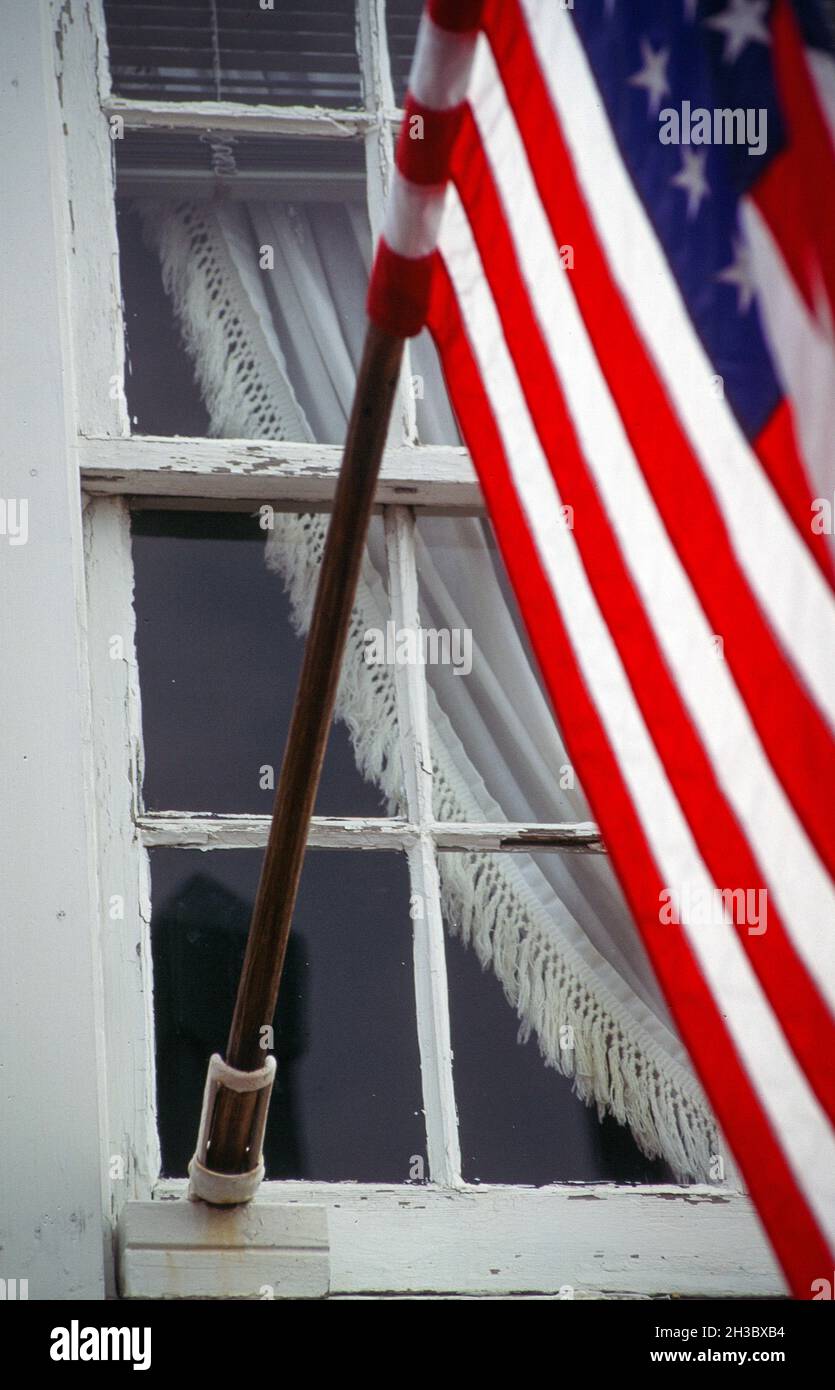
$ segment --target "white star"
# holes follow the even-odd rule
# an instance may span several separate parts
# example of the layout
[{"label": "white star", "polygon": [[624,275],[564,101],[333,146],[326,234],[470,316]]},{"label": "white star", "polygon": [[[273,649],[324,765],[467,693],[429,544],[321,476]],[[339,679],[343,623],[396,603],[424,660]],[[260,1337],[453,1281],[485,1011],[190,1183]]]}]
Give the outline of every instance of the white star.
[{"label": "white star", "polygon": [[720,13],[704,21],[705,25],[725,34],[724,62],[733,63],[750,42],[770,43],[770,34],[764,18],[768,8],[768,0],[729,0],[728,7]]},{"label": "white star", "polygon": [[682,169],[670,179],[671,184],[686,191],[688,195],[687,212],[688,219],[691,220],[697,216],[702,199],[711,193],[705,174],[706,152],[702,151],[697,152],[685,147],[682,151],[683,164]]},{"label": "white star", "polygon": [[756,291],[751,253],[742,238],[735,237],[733,241],[734,259],[731,264],[716,274],[715,279],[719,282],[737,287],[738,296],[737,309],[738,313],[746,313],[754,299]]},{"label": "white star", "polygon": [[644,67],[628,78],[630,85],[645,88],[648,94],[648,115],[655,115],[659,109],[663,97],[671,91],[666,74],[666,68],[670,55],[670,49],[661,49],[655,53],[650,43],[645,39],[641,39],[641,50]]}]

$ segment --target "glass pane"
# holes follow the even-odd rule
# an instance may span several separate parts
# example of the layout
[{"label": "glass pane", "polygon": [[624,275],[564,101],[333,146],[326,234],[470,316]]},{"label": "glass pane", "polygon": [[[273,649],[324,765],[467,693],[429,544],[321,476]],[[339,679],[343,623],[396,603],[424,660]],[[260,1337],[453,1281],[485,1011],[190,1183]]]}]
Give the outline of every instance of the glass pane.
[{"label": "glass pane", "polygon": [[426,677],[434,699],[435,754],[454,763],[471,799],[465,813],[448,801],[439,800],[436,811],[441,819],[553,821],[590,819],[590,812],[554,720],[554,716],[489,522],[481,518],[418,516],[416,531],[416,558]]},{"label": "glass pane", "polygon": [[361,105],[361,88],[356,48],[353,0],[325,0],[314,5],[281,1],[264,7],[254,0],[177,0],[176,5],[145,4],[130,0],[104,0],[112,84],[115,93],[132,98],[192,101],[209,100],[350,107]]},{"label": "glass pane", "polygon": [[[523,1044],[518,1041],[520,1022],[491,968],[483,969],[474,951],[454,935],[446,937],[455,1092],[458,1110],[463,1176],[472,1183],[545,1184],[564,1181],[673,1182],[672,1174],[663,1160],[650,1160],[642,1155],[628,1130],[608,1115],[601,1123],[595,1109],[589,1108],[573,1093],[571,1080],[544,1062],[534,1036]],[[444,861],[463,857],[440,854],[440,867],[443,874]]]},{"label": "glass pane", "polygon": [[395,98],[400,106],[404,102],[415,45],[418,26],[423,7],[423,0],[386,0],[386,16],[390,61]]},{"label": "glass pane", "polygon": [[[397,854],[313,851],[307,856],[275,1021],[278,1069],[265,1142],[267,1178],[408,1182],[414,1158],[426,1156],[414,1000],[408,878],[405,859]],[[159,1121],[165,1175],[184,1176],[195,1145],[207,1060],[213,1051],[224,1053],[262,854],[255,851],[193,851],[162,849],[151,851],[153,914],[152,928]]]},{"label": "glass pane", "polygon": [[[120,257],[129,365],[125,391],[135,433],[265,437],[338,444],[344,440],[365,329],[365,299],[372,254],[371,236],[364,204],[364,167],[359,146],[360,166],[347,178],[345,152],[338,149],[336,164],[295,169],[298,192],[291,197],[281,149],[266,152],[283,173],[270,182],[239,170],[215,204],[206,198],[205,173],[166,147],[172,164],[120,167],[120,184],[144,196],[118,201]],[[423,444],[461,444],[434,345],[425,330],[411,345],[411,382],[419,440]],[[191,286],[181,311],[210,399],[217,401],[215,419],[209,419],[171,300],[162,285],[161,254],[175,284]],[[278,142],[302,152],[311,141]],[[217,364],[219,346],[230,353],[222,370]],[[234,411],[227,402],[231,383],[236,383]],[[176,179],[176,201],[167,188]],[[183,203],[183,191],[191,190],[192,200]]]},{"label": "glass pane", "polygon": [[445,445],[460,446],[462,442],[455,415],[450,402],[439,358],[429,331],[425,329],[411,342],[411,387],[415,402],[416,419],[419,443],[423,445]]},{"label": "glass pane", "polygon": [[[327,201],[308,173],[299,178],[310,187],[306,197],[288,199],[277,182],[274,194],[241,192],[238,200],[172,197],[120,203],[119,228],[129,367],[125,390],[135,433],[215,435],[341,444],[345,436],[365,328],[365,298],[372,251],[362,182],[359,195]],[[210,417],[194,384],[195,371],[178,322],[178,313],[197,364],[206,399],[216,403]],[[454,433],[450,415],[435,405],[431,423]],[[441,397],[430,357],[425,368],[433,402]],[[162,286],[161,257],[167,265],[166,284],[178,286],[172,301]],[[322,186],[333,183],[333,175],[325,171]]]},{"label": "glass pane", "polygon": [[[145,752],[144,803],[147,810],[185,809],[223,813],[270,814],[303,652],[280,575],[269,571],[265,562],[265,535],[256,516],[231,512],[136,511],[132,516],[138,654]],[[359,775],[346,727],[336,722],[331,731],[316,808],[319,815],[356,816],[386,814],[379,791]],[[382,528],[382,518],[374,517],[372,527]]]},{"label": "glass pane", "polygon": [[164,289],[159,256],[144,237],[141,217],[135,205],[126,199],[117,200],[117,218],[127,357],[125,389],[132,430],[136,434],[206,436],[209,432],[209,418],[169,298]]}]

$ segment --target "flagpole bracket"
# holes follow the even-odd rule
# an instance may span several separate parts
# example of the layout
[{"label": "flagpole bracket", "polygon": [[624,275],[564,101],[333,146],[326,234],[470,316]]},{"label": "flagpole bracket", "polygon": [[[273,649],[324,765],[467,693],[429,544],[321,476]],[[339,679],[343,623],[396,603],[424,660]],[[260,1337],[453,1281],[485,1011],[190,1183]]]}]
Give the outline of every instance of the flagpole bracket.
[{"label": "flagpole bracket", "polygon": [[[230,1066],[216,1053],[210,1058],[204,1092],[197,1147],[189,1166],[189,1199],[202,1200],[214,1205],[234,1205],[249,1202],[254,1197],[264,1177],[263,1144],[268,1108],[276,1071],[276,1059],[269,1055],[263,1067],[253,1071],[241,1071]],[[247,1171],[236,1173],[219,1172],[209,1167],[209,1138],[218,1094],[222,1087],[237,1093],[258,1092],[250,1137],[249,1152],[258,1156],[257,1164]]]}]

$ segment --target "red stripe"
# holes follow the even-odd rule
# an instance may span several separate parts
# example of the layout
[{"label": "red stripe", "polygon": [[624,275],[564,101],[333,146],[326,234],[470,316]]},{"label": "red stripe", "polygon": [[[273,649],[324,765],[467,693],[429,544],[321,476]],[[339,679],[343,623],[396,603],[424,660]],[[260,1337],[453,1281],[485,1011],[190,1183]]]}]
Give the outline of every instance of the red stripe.
[{"label": "red stripe", "polygon": [[[370,319],[389,334],[406,338],[416,336],[424,327],[434,259],[432,255],[411,259],[396,253],[381,236],[372,270],[367,298],[367,311]],[[449,161],[464,108],[464,103],[439,112],[428,108],[407,93],[405,118],[398,137],[395,161],[402,176],[423,187],[444,185],[448,179]],[[483,0],[428,0],[427,12],[434,23],[451,34],[472,35],[479,27]]]},{"label": "red stripe", "polygon": [[425,325],[434,259],[433,255],[413,259],[404,257],[393,251],[381,236],[378,244],[368,290],[367,303],[368,316],[377,326],[394,336],[407,337],[415,336]]},{"label": "red stripe", "polygon": [[[612,344],[612,356],[619,356],[619,337],[612,327],[629,332],[630,352],[638,351],[651,379],[655,372],[625,306],[616,325],[608,326],[607,319],[620,298],[584,202],[583,196],[528,34],[516,0],[503,5],[487,4],[485,24],[528,150],[529,159],[555,234],[560,226],[565,243],[583,247],[583,263],[575,268],[571,284],[584,287],[585,317],[596,307],[600,342]],[[793,430],[778,428],[785,415],[785,405],[766,427],[762,450],[756,451],[805,544],[810,548],[828,583],[833,584],[832,559],[825,539],[810,531],[811,490]],[[650,443],[654,437],[652,414],[658,402],[644,399],[643,391],[635,405],[636,425],[648,420]],[[625,389],[630,402],[636,382],[626,380]],[[668,407],[663,389],[658,389],[662,404]],[[588,262],[589,247],[594,251],[594,261]],[[783,199],[793,208],[795,199]]]},{"label": "red stripe", "polygon": [[480,25],[483,0],[428,0],[426,11],[434,22],[440,27],[456,33],[466,33],[476,31]]},{"label": "red stripe", "polygon": [[757,207],[770,230],[780,250],[784,264],[792,278],[810,316],[817,321],[815,298],[822,280],[816,273],[816,256],[807,226],[798,213],[798,170],[794,152],[789,148],[776,155],[748,195]]},{"label": "red stripe", "polygon": [[826,580],[832,586],[835,575],[835,560],[824,536],[811,532],[811,519],[810,503],[813,494],[798,445],[793,416],[794,406],[783,398],[761,432],[752,443],[755,452],[800,535],[809,545]]},{"label": "red stripe", "polygon": [[772,14],[774,68],[781,108],[788,130],[788,145],[771,163],[751,193],[771,230],[812,316],[820,322],[818,299],[820,288],[825,288],[829,303],[830,325],[835,316],[835,152],[832,137],[811,76],[797,22],[787,0],[778,0]]},{"label": "red stripe", "polygon": [[[721,888],[761,889],[767,881],[720,785],[667,665],[585,460],[545,340],[531,306],[504,213],[472,116],[467,114],[451,170],[468,215],[532,419],[562,499],[574,508],[574,538],[597,600],[665,769],[715,882]],[[835,1120],[835,1075],[823,1041],[835,1037],[832,1018],[805,966],[801,963],[775,908],[770,902],[766,934],[751,937],[743,924],[737,924],[738,935],[796,1054],[829,1116]]]},{"label": "red stripe", "polygon": [[673,925],[658,931],[658,904],[663,885],[616,760],[577,663],[557,604],[541,567],[515,489],[499,435],[471,347],[467,341],[447,272],[441,263],[434,277],[429,319],[461,426],[477,468],[502,549],[571,757],[596,814],[618,874],[678,1026],[738,1159],[796,1297],[811,1298],[811,1282],[827,1268],[831,1257],[750,1084],[731,1039],[681,930]]},{"label": "red stripe", "polygon": [[406,103],[404,120],[400,130],[396,151],[396,163],[402,174],[412,182],[423,185],[438,185],[444,183],[448,176],[450,158],[464,108],[463,104],[439,112],[422,105],[409,93]]},{"label": "red stripe", "polygon": [[611,274],[582,195],[516,0],[488,1],[484,22],[523,138],[542,202],[558,243],[575,247],[575,265],[569,281],[634,451],[671,538],[714,631],[723,636],[726,659],[773,766],[822,859],[835,873],[835,748],[826,723],[779,646],[739,564],[718,505]]}]

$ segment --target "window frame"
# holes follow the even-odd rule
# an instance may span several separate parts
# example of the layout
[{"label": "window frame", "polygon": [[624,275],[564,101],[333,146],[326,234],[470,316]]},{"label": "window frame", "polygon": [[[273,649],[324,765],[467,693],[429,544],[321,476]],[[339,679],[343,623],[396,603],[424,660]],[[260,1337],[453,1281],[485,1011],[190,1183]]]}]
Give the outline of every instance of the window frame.
[{"label": "window frame", "polygon": [[[124,395],[124,352],[115,215],[115,164],[108,123],[117,115],[130,130],[255,131],[311,137],[338,134],[365,142],[369,218],[373,235],[379,231],[400,115],[394,104],[386,45],[384,0],[357,0],[357,30],[365,112],[243,107],[230,103],[162,103],[120,99],[110,91],[102,0],[41,0],[59,33],[68,192],[73,223],[70,273],[78,462],[84,506],[87,605],[82,627],[90,681],[99,900],[98,942],[101,971],[107,1125],[102,1140],[110,1219],[119,1230],[119,1288],[127,1297],[199,1296],[202,1285],[185,1257],[202,1246],[200,1204],[179,1204],[169,1237],[159,1204],[185,1193],[185,1183],[160,1179],[155,1113],[148,847],[159,844],[228,848],[265,843],[268,818],[145,814],[141,808],[142,740],[130,540],[130,505],[326,506],[333,494],[341,450],[330,446],[231,440],[131,437]],[[331,1242],[331,1294],[436,1293],[551,1296],[568,1287],[581,1296],[774,1294],[784,1287],[746,1196],[731,1187],[642,1187],[558,1185],[548,1188],[467,1186],[461,1179],[451,1062],[444,942],[435,853],[457,848],[530,849],[532,835],[596,852],[600,847],[595,826],[439,826],[432,820],[425,674],[421,666],[397,668],[409,819],[363,822],[368,847],[395,847],[407,853],[414,891],[423,892],[427,911],[415,928],[415,970],[430,1179],[428,1186],[264,1182],[258,1204],[314,1203],[328,1207]],[[413,540],[415,509],[476,514],[484,508],[466,449],[422,446],[418,439],[407,349],[398,401],[376,502],[385,508],[392,616],[400,627],[417,622],[418,599]],[[356,843],[357,820],[315,819],[310,844]],[[259,1297],[231,1264],[221,1275],[228,1295]]]}]

